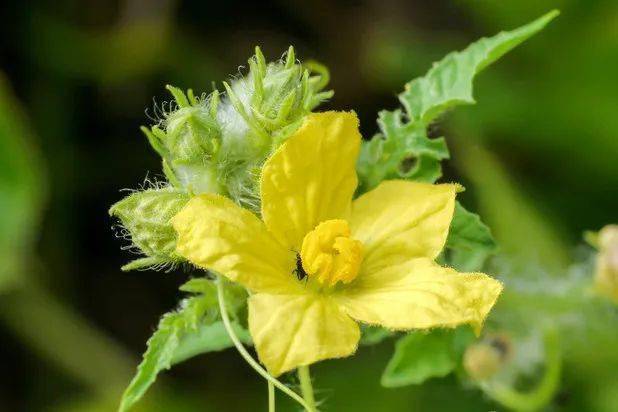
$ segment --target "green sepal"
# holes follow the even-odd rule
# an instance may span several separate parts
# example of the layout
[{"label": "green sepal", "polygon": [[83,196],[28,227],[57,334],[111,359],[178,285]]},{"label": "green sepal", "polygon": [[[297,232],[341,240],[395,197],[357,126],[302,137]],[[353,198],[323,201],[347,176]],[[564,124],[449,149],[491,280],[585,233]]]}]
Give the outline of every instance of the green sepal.
[{"label": "green sepal", "polygon": [[153,267],[169,264],[173,264],[182,261],[181,257],[176,254],[176,234],[169,221],[188,201],[190,196],[171,188],[161,188],[159,189],[150,189],[133,193],[113,205],[109,211],[110,215],[118,218],[132,243],[146,257],[138,259],[123,266],[123,270],[130,270]]},{"label": "green sepal", "polygon": [[256,54],[249,59],[249,74],[223,83],[226,91],[218,105],[218,119],[221,124],[221,150],[217,158],[216,170],[219,176],[224,176],[221,187],[225,194],[243,206],[255,211],[259,211],[259,179],[261,167],[270,154],[294,132],[304,117],[322,102],[332,96],[332,92],[322,91],[329,79],[327,68],[312,63],[308,68],[296,61],[294,49],[290,46],[284,59],[280,61],[267,63],[260,49],[256,48]]},{"label": "green sepal", "polygon": [[483,223],[478,215],[467,210],[458,202],[456,201],[454,215],[451,224],[446,244],[446,261],[448,265],[453,267],[462,272],[468,272],[481,270],[489,257],[497,252],[497,245],[488,226]]},{"label": "green sepal", "polygon": [[[196,294],[181,302],[178,309],[166,314],[162,317],[156,330],[147,343],[147,349],[134,377],[122,396],[119,412],[126,412],[139,401],[154,382],[161,371],[169,369],[176,364],[203,353],[225,350],[233,345],[220,318],[216,293],[216,287],[211,280],[200,278],[190,281],[181,287],[181,290],[189,291]],[[246,300],[246,292],[236,285],[226,284],[226,294],[231,297],[230,312],[232,319],[232,327],[241,341],[246,344],[252,344],[249,333],[240,321],[237,312]]]},{"label": "green sepal", "polygon": [[161,119],[150,128],[141,127],[153,149],[163,158],[163,171],[170,184],[178,189],[191,194],[218,193],[229,197],[241,205],[255,211],[259,210],[258,181],[261,167],[269,155],[294,132],[303,118],[322,102],[332,96],[332,91],[323,91],[329,79],[328,69],[316,63],[311,63],[306,67],[297,62],[293,47],[289,48],[284,60],[268,63],[260,49],[256,46],[255,55],[249,59],[249,72],[244,76],[233,78],[228,82],[222,82],[226,93],[222,94],[217,90],[197,98],[190,88],[186,93],[174,86],[165,86],[175,99],[169,106],[163,105]]},{"label": "green sepal", "polygon": [[149,129],[142,126],[141,130],[146,136],[151,146],[163,158],[163,171],[170,184],[178,189],[193,193],[214,192],[220,192],[220,185],[215,176],[216,162],[212,160],[216,156],[221,143],[221,133],[219,124],[216,118],[216,112],[211,109],[218,102],[218,94],[214,94],[201,98],[196,97],[190,88],[186,94],[180,89],[167,84],[166,89],[174,96],[175,105],[171,104],[172,110],[165,112],[160,122]]},{"label": "green sepal", "polygon": [[474,335],[470,328],[464,326],[456,329],[438,329],[430,331],[414,331],[400,338],[395,345],[395,352],[385,368],[381,380],[382,385],[391,388],[423,383],[429,378],[446,376],[455,370],[461,359],[466,346],[474,340]]}]

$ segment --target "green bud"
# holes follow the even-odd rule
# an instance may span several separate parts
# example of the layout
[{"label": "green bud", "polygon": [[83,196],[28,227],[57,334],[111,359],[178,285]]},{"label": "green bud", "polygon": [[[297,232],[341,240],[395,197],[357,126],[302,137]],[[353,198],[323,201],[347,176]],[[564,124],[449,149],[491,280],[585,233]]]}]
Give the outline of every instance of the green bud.
[{"label": "green bud", "polygon": [[494,335],[487,337],[480,341],[469,346],[464,353],[463,362],[464,369],[471,378],[476,381],[484,381],[492,377],[497,374],[512,356],[512,347],[509,337],[502,335]]},{"label": "green bud", "polygon": [[165,174],[172,185],[191,193],[218,193],[222,191],[217,178],[214,159],[220,147],[221,134],[215,116],[218,97],[213,95],[199,99],[194,96],[192,90],[188,90],[187,94],[172,86],[166,86],[175,99],[176,108],[166,114],[160,125],[155,125],[150,129],[142,128],[153,148],[160,154],[164,161],[163,168]]},{"label": "green bud", "polygon": [[218,193],[229,197],[241,205],[257,212],[260,208],[258,184],[262,166],[270,154],[294,132],[304,117],[323,101],[332,96],[332,91],[322,91],[329,81],[328,69],[314,62],[304,66],[296,61],[294,50],[291,46],[283,60],[267,63],[260,49],[249,60],[249,71],[246,76],[224,82],[225,95],[216,90],[208,95],[195,96],[191,88],[185,92],[173,86],[166,87],[175,100],[167,106],[163,105],[161,119],[151,127],[142,129],[152,147],[162,158],[162,169],[169,183],[169,187],[146,190],[134,193],[112,206],[110,214],[120,219],[123,227],[123,235],[130,239],[133,247],[146,255],[122,267],[127,270],[173,264],[183,260],[175,253],[176,235],[169,221],[193,195],[205,193]]},{"label": "green bud", "polygon": [[598,252],[596,259],[595,288],[602,295],[607,297],[618,305],[618,225],[607,225],[600,230],[596,238],[597,242]]},{"label": "green bud", "polygon": [[159,189],[150,189],[133,193],[112,206],[109,211],[110,215],[116,217],[121,221],[124,231],[123,235],[127,236],[131,241],[133,246],[147,257],[135,260],[123,266],[123,270],[130,270],[149,267],[157,267],[177,263],[182,260],[176,253],[176,234],[169,220],[189,201],[189,195],[170,188],[161,188]]},{"label": "green bud", "polygon": [[168,180],[173,187],[191,194],[218,193],[228,196],[240,204],[254,210],[259,210],[258,182],[261,168],[266,159],[298,126],[303,117],[323,101],[332,96],[332,91],[322,92],[329,80],[328,69],[314,62],[303,66],[296,61],[294,50],[291,46],[285,58],[277,62],[267,63],[260,49],[249,60],[249,71],[246,76],[223,83],[226,92],[221,97],[218,91],[197,99],[190,89],[185,93],[176,87],[166,86],[174,98],[173,109],[165,113],[163,119],[150,129],[142,128],[152,147],[163,157],[163,170]]},{"label": "green bud", "polygon": [[322,92],[329,79],[327,68],[316,63],[310,63],[304,66],[296,62],[294,49],[290,47],[284,60],[267,64],[261,50],[256,46],[256,53],[249,61],[249,74],[225,84],[226,94],[222,99],[217,111],[217,120],[222,132],[222,144],[218,171],[226,176],[224,185],[226,194],[244,206],[259,210],[258,181],[261,167],[268,156],[295,131],[303,117],[309,113],[322,102],[332,96],[332,91]]}]

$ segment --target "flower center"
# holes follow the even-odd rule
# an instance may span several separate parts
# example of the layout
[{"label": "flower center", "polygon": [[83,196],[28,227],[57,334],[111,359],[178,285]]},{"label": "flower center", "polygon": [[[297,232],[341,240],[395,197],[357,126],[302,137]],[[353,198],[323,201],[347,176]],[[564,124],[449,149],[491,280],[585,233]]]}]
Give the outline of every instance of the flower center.
[{"label": "flower center", "polygon": [[363,256],[362,243],[350,237],[350,229],[346,220],[329,220],[321,223],[304,237],[300,255],[303,269],[309,277],[315,279],[326,287],[334,286],[337,282],[348,283],[356,278]]}]

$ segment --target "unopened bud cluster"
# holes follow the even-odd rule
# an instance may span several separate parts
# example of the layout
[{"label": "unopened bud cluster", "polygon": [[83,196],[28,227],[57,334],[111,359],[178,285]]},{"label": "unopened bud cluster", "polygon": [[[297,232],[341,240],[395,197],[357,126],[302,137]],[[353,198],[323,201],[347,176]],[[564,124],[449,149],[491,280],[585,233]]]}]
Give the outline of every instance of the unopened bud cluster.
[{"label": "unopened bud cluster", "polygon": [[[168,182],[164,187],[135,193],[119,202],[110,209],[110,214],[119,218],[132,242],[147,257],[125,266],[126,270],[175,262],[179,259],[174,255],[175,235],[168,220],[192,196],[204,193],[218,193],[229,197],[241,205],[258,212],[260,204],[258,185],[261,167],[269,155],[295,131],[303,118],[325,100],[332,96],[332,91],[322,91],[328,82],[328,71],[318,64],[300,65],[295,58],[294,49],[290,47],[284,60],[267,64],[259,48],[249,60],[249,71],[246,76],[223,83],[226,92],[215,91],[197,97],[190,88],[186,93],[172,86],[167,86],[174,99],[170,110],[164,114],[158,123],[149,128],[141,127],[152,147],[162,157],[162,168]],[[150,214],[156,210],[156,217]]]}]

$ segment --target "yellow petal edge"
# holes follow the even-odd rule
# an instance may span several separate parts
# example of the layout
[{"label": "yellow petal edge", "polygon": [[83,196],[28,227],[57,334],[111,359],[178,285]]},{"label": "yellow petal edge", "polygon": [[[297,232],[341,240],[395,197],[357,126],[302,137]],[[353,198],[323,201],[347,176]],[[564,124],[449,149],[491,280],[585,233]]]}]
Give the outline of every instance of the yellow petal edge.
[{"label": "yellow petal edge", "polygon": [[332,299],[317,295],[280,295],[256,294],[249,297],[249,328],[260,360],[275,377],[300,366],[309,365],[321,360],[349,356],[356,351],[360,337],[360,331],[357,323],[346,314],[341,309]]},{"label": "yellow petal edge", "polygon": [[251,212],[238,206],[228,198],[213,194],[195,196],[187,204],[171,221],[178,235],[176,251],[198,267],[214,271],[256,292],[281,293],[300,293],[300,284],[290,275],[295,265],[295,254],[281,246],[266,229],[262,221]]},{"label": "yellow petal edge", "polygon": [[459,186],[454,184],[443,184],[437,185],[399,180],[383,181],[373,190],[361,196],[353,202],[351,220],[352,237],[362,242],[365,253],[364,267],[366,271],[375,271],[416,258],[425,257],[433,260],[439,255],[445,244],[454,210],[456,192]]},{"label": "yellow petal edge", "polygon": [[482,273],[459,273],[453,269],[442,267],[426,258],[419,258],[385,268],[374,273],[361,273],[355,282],[341,291],[337,297],[346,312],[353,318],[359,321],[398,330],[417,329],[425,329],[437,327],[455,327],[462,324],[470,324],[478,334],[486,317],[502,291],[502,286],[500,282]]}]

